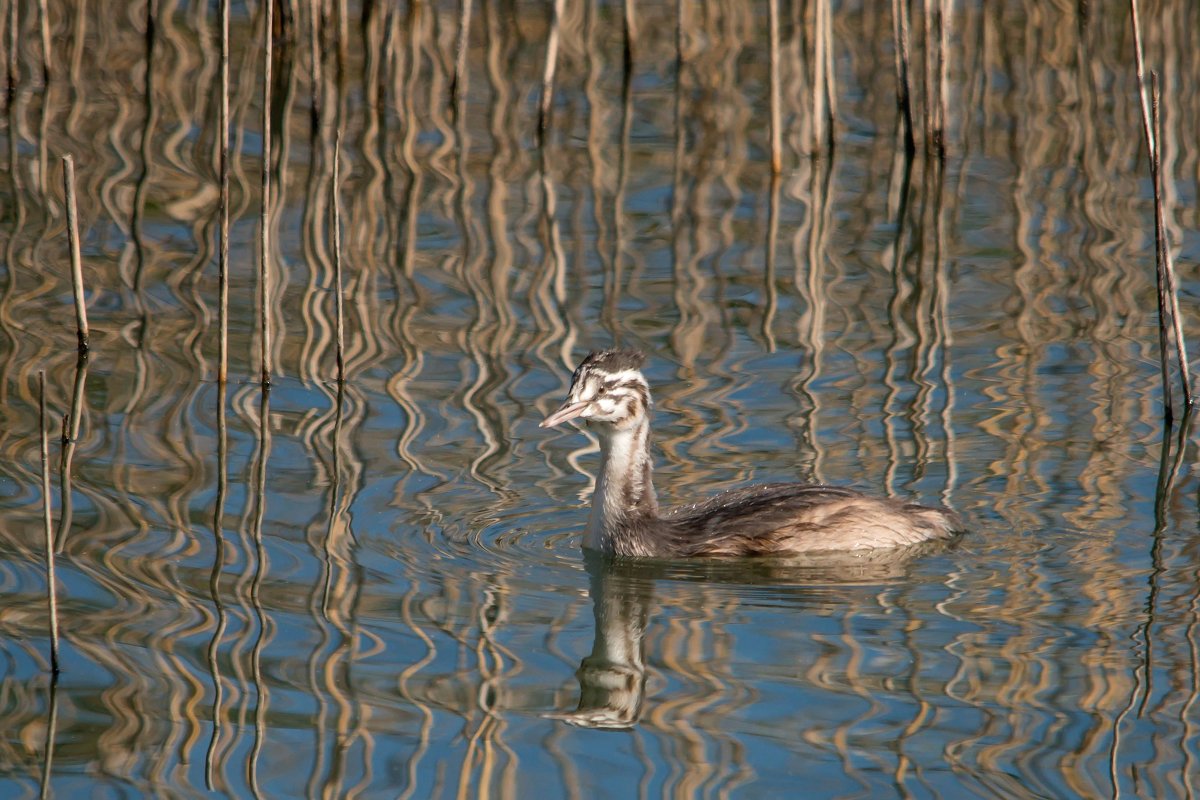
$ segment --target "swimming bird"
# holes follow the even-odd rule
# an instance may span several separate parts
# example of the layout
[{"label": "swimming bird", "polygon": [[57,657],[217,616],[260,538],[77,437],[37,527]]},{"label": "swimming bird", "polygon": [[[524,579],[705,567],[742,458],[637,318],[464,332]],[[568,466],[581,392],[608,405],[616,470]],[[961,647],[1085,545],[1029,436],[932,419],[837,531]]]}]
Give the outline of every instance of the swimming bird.
[{"label": "swimming bird", "polygon": [[583,543],[584,548],[621,556],[663,558],[703,556],[780,556],[899,547],[954,538],[963,528],[957,516],[948,510],[872,496],[850,488],[796,483],[765,483],[725,492],[700,502],[660,512],[653,485],[650,440],[651,394],[642,369],[646,356],[636,350],[604,350],[590,353],[575,370],[566,402],[541,422],[541,427],[552,427],[570,420],[581,419],[598,436],[601,448],[601,465]]}]

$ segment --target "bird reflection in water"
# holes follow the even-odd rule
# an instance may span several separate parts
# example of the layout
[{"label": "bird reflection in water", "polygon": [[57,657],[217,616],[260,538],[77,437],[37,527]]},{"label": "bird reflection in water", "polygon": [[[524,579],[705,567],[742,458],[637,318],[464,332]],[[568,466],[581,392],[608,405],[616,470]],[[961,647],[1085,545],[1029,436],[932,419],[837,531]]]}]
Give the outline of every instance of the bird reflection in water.
[{"label": "bird reflection in water", "polygon": [[856,553],[828,553],[788,559],[712,559],[677,561],[633,559],[584,550],[584,562],[589,575],[595,629],[592,652],[583,658],[576,673],[581,692],[576,710],[545,715],[576,726],[609,730],[633,729],[642,716],[646,697],[645,635],[657,582],[727,585],[734,592],[737,587],[774,588],[782,595],[800,597],[809,592],[838,585],[888,584],[906,580],[911,563],[919,557],[953,548],[956,544],[938,542],[897,549],[881,549]]}]

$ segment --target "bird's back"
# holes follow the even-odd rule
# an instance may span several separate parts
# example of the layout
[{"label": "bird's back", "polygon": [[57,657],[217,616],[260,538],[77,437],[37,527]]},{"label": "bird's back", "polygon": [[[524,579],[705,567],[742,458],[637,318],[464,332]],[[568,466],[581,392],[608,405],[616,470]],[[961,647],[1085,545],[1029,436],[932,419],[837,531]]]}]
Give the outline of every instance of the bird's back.
[{"label": "bird's back", "polygon": [[703,555],[718,556],[782,555],[897,547],[937,540],[953,539],[962,528],[956,514],[942,509],[869,496],[854,490],[832,486],[778,483],[754,486],[723,493],[700,503],[676,508],[657,520],[655,535],[663,544],[666,555],[689,556]]}]

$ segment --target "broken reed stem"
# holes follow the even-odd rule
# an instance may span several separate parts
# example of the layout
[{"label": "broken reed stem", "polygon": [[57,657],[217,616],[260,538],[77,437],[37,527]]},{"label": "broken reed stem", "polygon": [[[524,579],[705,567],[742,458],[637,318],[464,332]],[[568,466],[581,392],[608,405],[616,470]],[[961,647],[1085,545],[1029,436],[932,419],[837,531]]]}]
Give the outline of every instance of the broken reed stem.
[{"label": "broken reed stem", "polygon": [[78,351],[85,354],[89,348],[89,333],[84,292],[75,185],[75,174],[73,156],[68,154],[62,157],[65,195],[67,210],[67,216],[73,291],[77,325]]},{"label": "broken reed stem", "polygon": [[1159,85],[1157,72],[1152,72],[1152,123],[1155,135],[1155,143],[1152,159],[1153,191],[1155,212],[1156,250],[1162,265],[1171,312],[1171,317],[1183,391],[1185,412],[1191,408],[1193,401],[1189,365],[1183,333],[1173,258],[1167,236],[1162,186],[1161,150],[1160,145],[1162,140]]},{"label": "broken reed stem", "polygon": [[539,105],[538,130],[538,145],[540,149],[544,145],[548,128],[553,96],[553,87],[556,70],[561,20],[564,8],[564,0],[555,0],[553,7],[553,16],[547,43],[546,58]]},{"label": "broken reed stem", "polygon": [[44,527],[46,554],[46,563],[51,645],[51,669],[53,674],[57,675],[59,671],[58,650],[58,628],[54,544],[51,513],[48,438],[46,422],[45,371],[39,371],[39,424]]},{"label": "broken reed stem", "polygon": [[779,29],[779,0],[768,0],[769,18],[769,57],[770,85],[769,89],[770,117],[770,148],[771,170],[773,175],[778,175],[782,168],[781,139],[780,82]]},{"label": "broken reed stem", "polygon": [[[1152,112],[1145,90],[1145,71],[1137,0],[1130,0],[1130,6],[1135,48],[1135,65],[1144,137],[1147,145],[1152,178],[1155,209],[1156,270],[1159,319],[1159,337],[1163,392],[1164,415],[1169,423],[1174,420],[1174,407],[1170,380],[1168,323],[1174,329],[1182,383],[1184,387],[1185,408],[1190,409],[1192,402],[1186,353],[1178,311],[1178,303],[1172,263],[1166,241],[1165,218],[1162,207],[1159,147],[1156,134],[1157,122],[1157,89],[1155,88],[1155,106]],[[1169,323],[1167,315],[1174,317]],[[1153,85],[1157,86],[1156,74]]]},{"label": "broken reed stem", "polygon": [[339,129],[335,136],[335,147],[333,167],[332,207],[333,221],[333,243],[335,291],[336,357],[337,381],[340,386],[345,381],[344,348],[344,323],[341,238],[340,185],[340,155],[341,133]]},{"label": "broken reed stem", "polygon": [[223,387],[227,383],[228,363],[228,270],[229,248],[229,188],[230,180],[229,145],[229,35],[230,16],[229,0],[220,0],[220,89],[221,95],[219,103],[219,227],[218,290],[218,321],[219,333],[218,384]]},{"label": "broken reed stem", "polygon": [[261,331],[260,350],[261,384],[269,387],[273,368],[271,357],[272,347],[269,309],[270,299],[270,240],[269,217],[271,194],[270,172],[271,168],[271,117],[273,38],[273,0],[267,0],[264,4],[264,65],[262,119],[262,201],[260,231],[260,327]]},{"label": "broken reed stem", "polygon": [[77,357],[74,385],[72,390],[70,412],[63,419],[59,472],[60,492],[60,507],[59,520],[54,542],[56,552],[63,551],[73,515],[72,494],[72,464],[78,440],[83,410],[88,368],[88,357],[86,353],[80,353]]}]

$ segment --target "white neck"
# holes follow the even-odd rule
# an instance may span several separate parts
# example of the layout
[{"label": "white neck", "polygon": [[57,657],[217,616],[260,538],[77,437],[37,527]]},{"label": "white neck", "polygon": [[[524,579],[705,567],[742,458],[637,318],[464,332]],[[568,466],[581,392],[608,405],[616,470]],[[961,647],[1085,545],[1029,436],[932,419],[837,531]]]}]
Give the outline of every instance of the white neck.
[{"label": "white neck", "polygon": [[635,516],[656,516],[658,507],[652,481],[652,466],[649,449],[649,420],[644,416],[628,428],[617,429],[604,426],[599,430],[602,455],[601,469],[593,497],[592,508],[583,544],[586,548],[608,552],[614,551],[613,538],[618,535],[622,525]]}]

